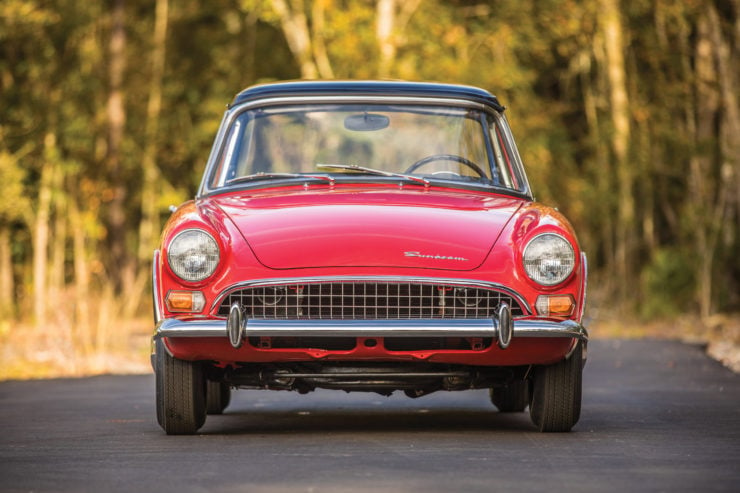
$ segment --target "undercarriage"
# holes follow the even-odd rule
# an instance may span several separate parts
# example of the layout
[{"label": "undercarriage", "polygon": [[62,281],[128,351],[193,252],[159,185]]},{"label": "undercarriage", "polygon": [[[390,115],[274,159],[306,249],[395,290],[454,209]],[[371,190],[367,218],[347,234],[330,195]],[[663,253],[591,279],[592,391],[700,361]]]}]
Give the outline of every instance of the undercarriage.
[{"label": "undercarriage", "polygon": [[208,380],[224,383],[234,388],[288,390],[307,393],[319,388],[336,390],[374,392],[388,396],[398,389],[410,397],[418,397],[440,390],[454,391],[497,387],[524,380],[531,370],[531,366],[513,367],[472,367],[453,365],[337,362],[330,364],[309,362],[263,365],[246,364],[230,368],[205,367]]}]

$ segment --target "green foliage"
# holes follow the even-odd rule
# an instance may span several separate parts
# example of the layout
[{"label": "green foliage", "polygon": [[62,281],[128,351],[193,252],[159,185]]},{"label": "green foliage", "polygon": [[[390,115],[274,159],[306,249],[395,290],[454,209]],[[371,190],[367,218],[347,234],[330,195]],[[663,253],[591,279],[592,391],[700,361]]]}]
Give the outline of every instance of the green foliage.
[{"label": "green foliage", "polygon": [[0,182],[3,186],[2,200],[0,200],[0,228],[5,227],[12,223],[27,220],[27,212],[30,205],[23,186],[24,173],[20,166],[17,158],[6,151],[0,151]]},{"label": "green foliage", "polygon": [[[124,135],[119,152],[120,172],[112,173],[109,114],[112,11],[117,2],[3,0],[0,5],[0,174],[4,197],[0,204],[0,228],[12,229],[12,259],[20,304],[30,296],[30,244],[38,235],[34,228],[45,169],[51,193],[47,217],[64,237],[53,249],[69,283],[86,274],[84,269],[73,274],[73,231],[81,226],[92,285],[103,286],[125,262],[106,256],[106,240],[111,234],[110,206],[117,192],[123,189],[127,252],[136,255],[143,185],[142,159],[152,139],[146,134],[151,84],[161,83],[162,106],[154,138],[158,215],[165,219],[168,205],[194,195],[224,108],[239,89],[258,82],[301,77],[302,65],[286,39],[280,3],[289,14],[305,17],[311,62],[327,62],[335,78],[394,78],[466,83],[492,90],[505,104],[537,198],[557,206],[572,220],[590,257],[592,271],[605,279],[615,279],[619,244],[628,250],[629,268],[623,274],[639,281],[642,297],[636,304],[646,318],[696,309],[702,287],[711,282],[711,302],[717,310],[738,310],[738,226],[739,206],[736,188],[739,158],[726,94],[738,95],[738,2],[686,0],[615,2],[608,0],[502,0],[494,2],[463,0],[395,0],[387,60],[378,35],[378,0],[259,0],[169,1],[165,67],[161,81],[153,81],[155,2],[124,0],[126,34],[122,91],[125,114]],[[612,114],[625,109],[611,107],[612,70],[623,69],[629,101],[626,111],[630,126],[628,189],[634,202],[634,224],[621,224],[620,170],[614,157]],[[611,67],[605,53],[604,5],[618,5],[623,39],[624,67]],[[699,41],[711,55],[713,73],[698,75]],[[722,66],[735,67],[728,88],[718,72]],[[698,137],[697,126],[709,121],[715,133]],[[710,29],[714,18],[718,28],[701,41],[699,27]],[[64,224],[71,211],[78,211],[80,225]],[[628,241],[618,236],[626,227],[635,234]],[[713,113],[706,102],[716,98]],[[612,300],[616,285],[606,289]],[[717,257],[716,264],[700,260]]]},{"label": "green foliage", "polygon": [[691,254],[678,247],[666,247],[653,252],[651,260],[642,270],[640,281],[640,298],[638,302],[639,312],[642,317],[648,320],[659,318],[671,317],[691,311],[693,303],[693,296],[696,286],[695,278],[692,271],[689,267],[695,260]]}]

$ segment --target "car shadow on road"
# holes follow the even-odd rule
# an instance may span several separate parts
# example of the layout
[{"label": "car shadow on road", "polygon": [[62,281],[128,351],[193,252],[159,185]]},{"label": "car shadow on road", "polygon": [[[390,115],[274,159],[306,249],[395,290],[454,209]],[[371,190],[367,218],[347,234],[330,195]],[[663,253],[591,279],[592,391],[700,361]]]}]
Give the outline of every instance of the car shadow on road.
[{"label": "car shadow on road", "polygon": [[484,410],[450,409],[430,409],[425,407],[417,409],[382,409],[360,410],[355,409],[339,410],[334,409],[237,411],[219,416],[209,416],[206,424],[198,434],[213,435],[282,434],[287,433],[318,434],[350,432],[381,433],[432,432],[436,434],[449,432],[534,431],[528,412],[518,413],[499,413],[493,408],[489,411]]}]

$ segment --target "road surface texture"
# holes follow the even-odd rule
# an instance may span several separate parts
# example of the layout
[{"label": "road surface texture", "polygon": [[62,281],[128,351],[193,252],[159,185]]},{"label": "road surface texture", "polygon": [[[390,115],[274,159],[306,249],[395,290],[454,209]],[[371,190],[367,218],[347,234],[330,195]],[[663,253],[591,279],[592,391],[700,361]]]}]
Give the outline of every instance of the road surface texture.
[{"label": "road surface texture", "polygon": [[540,434],[533,429],[527,413],[498,414],[484,391],[439,393],[413,400],[398,393],[390,398],[372,394],[319,391],[305,396],[288,392],[236,391],[225,416],[210,416],[199,436],[166,436],[155,422],[153,376],[106,376],[90,378],[0,383],[0,491],[181,492],[370,492],[617,491],[621,492],[740,491],[740,377],[707,358],[699,348],[668,341],[597,341],[590,343],[581,420],[570,434]]}]

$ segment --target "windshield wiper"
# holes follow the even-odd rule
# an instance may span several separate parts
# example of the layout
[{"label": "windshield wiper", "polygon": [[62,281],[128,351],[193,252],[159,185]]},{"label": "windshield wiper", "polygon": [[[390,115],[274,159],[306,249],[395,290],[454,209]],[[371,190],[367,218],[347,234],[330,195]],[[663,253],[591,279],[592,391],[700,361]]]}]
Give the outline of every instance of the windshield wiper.
[{"label": "windshield wiper", "polygon": [[421,177],[399,173],[385,171],[356,165],[336,164],[317,164],[317,168],[324,169],[345,170],[374,175],[401,178],[413,182],[421,184],[426,188],[430,187],[430,182],[426,179]]},{"label": "windshield wiper", "polygon": [[225,185],[229,185],[242,182],[273,179],[286,178],[307,178],[328,181],[332,186],[335,181],[333,177],[324,175],[305,174],[297,173],[270,173],[260,172],[254,174],[236,177],[227,181]]}]

